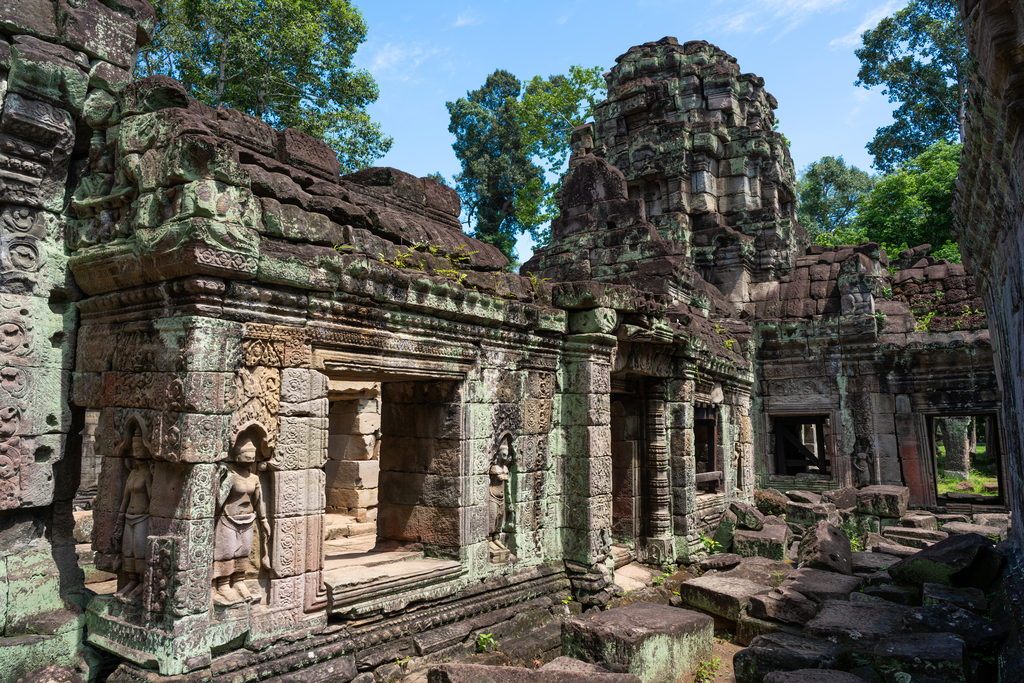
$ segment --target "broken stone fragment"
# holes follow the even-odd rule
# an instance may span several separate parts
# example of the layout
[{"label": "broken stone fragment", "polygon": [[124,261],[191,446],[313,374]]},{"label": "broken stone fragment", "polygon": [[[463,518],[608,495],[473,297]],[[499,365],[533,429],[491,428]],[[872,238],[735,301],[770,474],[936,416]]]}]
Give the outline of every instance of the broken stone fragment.
[{"label": "broken stone fragment", "polygon": [[922,606],[940,605],[946,603],[980,614],[984,614],[987,608],[987,600],[983,591],[971,587],[957,588],[934,583],[924,583],[922,590]]},{"label": "broken stone fragment", "polygon": [[822,521],[812,526],[808,529],[800,543],[798,559],[801,566],[816,569],[823,569],[849,575],[853,573],[852,556],[852,550],[850,541],[844,532],[827,522]]},{"label": "broken stone fragment", "polygon": [[860,513],[886,518],[901,518],[906,514],[909,503],[909,491],[907,487],[884,485],[874,485],[861,488],[857,496],[857,508]]},{"label": "broken stone fragment", "polygon": [[972,586],[986,590],[997,575],[1002,565],[1002,556],[993,549],[991,541],[977,534],[952,536],[916,553],[889,567],[888,571],[895,581],[903,585],[922,585],[927,582],[961,587]]},{"label": "broken stone fragment", "polygon": [[740,501],[734,501],[730,503],[730,509],[737,518],[737,524],[740,529],[744,529],[756,531],[760,531],[764,525],[764,516],[756,507]]},{"label": "broken stone fragment", "polygon": [[791,501],[815,505],[823,502],[822,495],[812,491],[793,490],[785,492],[785,494]]},{"label": "broken stone fragment", "polygon": [[761,683],[771,671],[790,671],[806,669],[827,670],[835,670],[848,668],[852,662],[849,651],[841,645],[811,639],[801,636],[784,633],[773,633],[756,637],[751,642],[749,647],[736,653],[733,660],[734,669],[737,683]]},{"label": "broken stone fragment", "polygon": [[756,506],[761,513],[765,515],[781,515],[786,513],[786,504],[790,501],[787,497],[777,490],[772,488],[766,489],[755,489],[754,494],[754,498]]},{"label": "broken stone fragment", "polygon": [[791,538],[791,534],[787,526],[777,525],[766,525],[759,532],[740,528],[733,534],[733,552],[744,557],[762,557],[779,561],[785,560],[787,547]]},{"label": "broken stone fragment", "polygon": [[863,683],[864,679],[849,672],[829,670],[811,669],[802,669],[795,671],[773,671],[764,676],[763,683]]},{"label": "broken stone fragment", "polygon": [[797,591],[781,587],[766,594],[752,596],[748,613],[755,618],[772,620],[803,625],[818,613],[818,604]]},{"label": "broken stone fragment", "polygon": [[891,526],[882,530],[882,536],[887,539],[895,543],[915,548],[925,548],[950,536],[944,531],[935,531],[921,528],[917,528],[897,526]]},{"label": "broken stone fragment", "polygon": [[830,571],[806,568],[802,568],[791,573],[779,587],[794,590],[817,602],[822,603],[828,600],[847,600],[850,593],[859,590],[864,583],[862,579],[858,577],[845,575]]},{"label": "broken stone fragment", "polygon": [[767,593],[772,589],[768,586],[741,578],[736,578],[721,574],[706,575],[680,585],[680,596],[685,604],[735,621],[749,605],[752,596]]}]

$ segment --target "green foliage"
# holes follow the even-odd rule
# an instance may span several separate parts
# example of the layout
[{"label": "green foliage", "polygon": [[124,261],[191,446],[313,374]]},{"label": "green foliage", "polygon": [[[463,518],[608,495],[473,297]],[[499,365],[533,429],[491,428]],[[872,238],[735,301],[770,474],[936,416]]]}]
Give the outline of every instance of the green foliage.
[{"label": "green foliage", "polygon": [[858,204],[855,226],[864,239],[880,242],[890,256],[896,256],[901,250],[924,243],[940,246],[946,256],[956,253],[956,248],[948,245],[953,239],[954,215],[952,209],[952,201],[959,164],[960,145],[940,140],[921,154],[897,168],[894,172],[879,179],[869,193],[862,196]]},{"label": "green foliage", "polygon": [[865,540],[866,536],[850,536],[851,548],[852,552],[860,552],[865,550],[866,545]]},{"label": "green foliage", "polygon": [[697,665],[694,671],[694,683],[710,683],[714,680],[715,674],[722,664],[720,656],[715,655],[709,660],[700,660]]},{"label": "green foliage", "polygon": [[516,209],[517,193],[532,183],[538,188],[543,179],[543,170],[533,162],[523,139],[523,131],[518,122],[516,111],[521,90],[521,82],[508,71],[498,70],[488,76],[484,85],[453,102],[446,103],[450,116],[449,130],[456,138],[453,148],[463,170],[455,176],[456,189],[460,196],[467,221],[474,228],[473,237],[498,247],[512,262],[516,236],[526,229],[517,216]]},{"label": "green foliage", "polygon": [[929,331],[932,318],[935,316],[935,311],[929,311],[921,317],[916,319],[915,326],[915,332]]},{"label": "green foliage", "polygon": [[858,200],[874,186],[875,178],[854,166],[847,166],[842,157],[826,156],[810,165],[803,171],[797,184],[799,199],[798,221],[808,232],[814,243],[832,246],[859,242],[852,226],[857,213]]},{"label": "green foliage", "polygon": [[952,263],[961,263],[961,256],[958,243],[952,240],[948,240],[941,246],[932,249],[931,255],[937,259],[945,259]]},{"label": "green foliage", "polygon": [[366,36],[366,26],[358,9],[345,0],[154,0],[158,21],[153,42],[138,53],[136,78],[160,74],[169,75],[181,81],[196,98],[213,106],[225,105],[259,117],[278,128],[293,127],[321,139],[337,151],[343,172],[364,168],[386,153],[393,142],[371,119],[364,108],[376,100],[380,91],[369,72],[353,67],[353,57]]},{"label": "green foliage", "polygon": [[[518,122],[523,131],[523,142],[534,159],[540,159],[545,172],[560,176],[566,168],[571,149],[572,130],[592,119],[594,107],[606,96],[607,88],[600,67],[585,68],[574,64],[567,75],[553,75],[546,79],[536,76],[526,84],[522,98],[516,110]],[[549,228],[542,227],[558,213],[557,198],[562,179],[550,183],[544,176],[534,179],[517,193],[517,217],[522,226],[531,233],[538,244],[546,244],[550,239]]]},{"label": "green foliage", "polygon": [[496,641],[491,633],[479,633],[476,639],[476,646],[477,652],[481,653],[486,652],[492,649],[496,646]]},{"label": "green foliage", "polygon": [[868,88],[881,85],[890,102],[901,104],[894,113],[894,124],[877,129],[875,138],[866,146],[875,159],[874,166],[887,174],[923,152],[936,141],[961,141],[966,99],[968,55],[957,0],[911,0],[906,6],[862,35],[863,46],[855,52],[861,63],[856,84]]},{"label": "green foliage", "polygon": [[702,532],[700,536],[700,541],[706,553],[710,555],[719,552],[721,548],[721,544]]},{"label": "green foliage", "polygon": [[450,184],[443,174],[436,172],[434,173],[429,173],[426,177],[431,179],[440,184],[446,187],[450,187]]},{"label": "green foliage", "polygon": [[450,116],[449,130],[456,138],[453,148],[462,166],[462,172],[455,176],[456,188],[462,200],[468,224],[473,227],[475,238],[494,245],[514,261],[513,251],[517,235],[529,231],[541,245],[549,240],[548,230],[543,227],[557,211],[557,192],[561,182],[548,183],[547,172],[559,174],[564,170],[569,155],[572,130],[592,116],[593,106],[603,98],[604,86],[600,68],[587,69],[573,65],[568,76],[535,77],[524,86],[514,75],[499,69],[489,76],[482,87],[447,105]]}]

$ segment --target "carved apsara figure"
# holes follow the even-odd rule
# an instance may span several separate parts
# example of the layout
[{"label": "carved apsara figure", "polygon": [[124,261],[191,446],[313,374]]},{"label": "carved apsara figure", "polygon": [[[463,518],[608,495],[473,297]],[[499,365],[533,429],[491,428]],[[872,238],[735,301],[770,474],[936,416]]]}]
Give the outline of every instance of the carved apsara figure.
[{"label": "carved apsara figure", "polygon": [[510,437],[506,436],[500,440],[494,461],[489,470],[490,479],[488,504],[489,520],[489,546],[492,553],[508,550],[501,540],[501,534],[506,520],[505,488],[509,475],[509,464],[511,464],[511,450]]},{"label": "carved apsara figure", "polygon": [[854,486],[858,488],[871,485],[872,481],[872,467],[871,456],[867,452],[861,451],[855,454],[852,461],[853,471]]},{"label": "carved apsara figure", "polygon": [[146,460],[148,454],[142,437],[136,435],[132,441],[132,457],[126,458],[125,463],[130,471],[125,486],[118,518],[113,534],[115,547],[120,543],[122,556],[122,566],[128,577],[128,582],[116,595],[129,600],[141,599],[143,589],[141,578],[145,570],[145,559],[146,543],[149,527],[151,494],[153,483],[153,473]]},{"label": "carved apsara figure", "polygon": [[266,569],[270,568],[268,547],[270,534],[270,526],[268,521],[259,478],[255,471],[257,446],[248,434],[243,434],[236,444],[232,459],[221,471],[218,493],[216,519],[213,580],[214,600],[217,604],[228,605],[249,600],[251,596],[244,579],[252,546],[254,525],[258,520],[262,549],[261,565]]}]

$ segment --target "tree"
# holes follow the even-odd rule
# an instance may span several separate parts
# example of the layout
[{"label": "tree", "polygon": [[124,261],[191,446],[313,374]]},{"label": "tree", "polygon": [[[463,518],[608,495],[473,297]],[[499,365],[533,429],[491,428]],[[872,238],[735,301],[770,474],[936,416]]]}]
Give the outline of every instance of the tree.
[{"label": "tree", "polygon": [[337,151],[343,172],[365,167],[387,152],[393,141],[372,121],[364,108],[376,100],[380,91],[369,72],[353,67],[352,59],[358,47],[366,38],[366,26],[359,11],[346,0],[156,0],[157,26],[153,43],[139,53],[136,71],[138,78],[164,73],[180,80],[196,98],[213,106],[224,105],[252,114],[279,128],[292,127],[324,140]]},{"label": "tree", "polygon": [[814,242],[829,245],[846,244],[857,241],[853,228],[859,198],[871,189],[875,181],[872,176],[856,167],[846,165],[842,157],[826,156],[807,167],[802,173],[798,182],[799,204],[798,218],[800,225],[806,228]]},{"label": "tree", "polygon": [[546,79],[536,76],[527,84],[522,98],[516,111],[519,123],[523,130],[523,142],[535,159],[539,159],[547,174],[557,176],[557,180],[549,183],[546,176],[533,180],[531,185],[520,190],[517,196],[517,218],[539,244],[546,244],[550,239],[550,229],[545,227],[558,212],[557,197],[571,151],[572,130],[592,119],[595,106],[605,98],[607,90],[602,67],[584,68],[574,64],[567,75],[553,75]]},{"label": "tree", "polygon": [[516,214],[517,192],[531,184],[539,188],[543,178],[543,170],[532,161],[530,151],[524,143],[524,132],[518,121],[516,112],[522,88],[520,81],[508,71],[496,69],[479,89],[467,93],[467,97],[446,104],[450,114],[449,130],[456,138],[453,148],[464,170],[455,176],[456,189],[460,196],[468,223],[474,226],[473,236],[500,249],[513,263],[516,259],[513,251],[517,236],[526,229]]},{"label": "tree", "polygon": [[866,146],[875,159],[874,166],[885,173],[892,172],[897,165],[918,156],[936,141],[961,142],[965,112],[968,54],[956,0],[910,0],[909,4],[862,35],[863,47],[854,52],[862,63],[855,84],[869,89],[881,85],[890,102],[901,104],[893,114],[895,120],[892,125],[877,129],[875,138]]},{"label": "tree", "polygon": [[960,144],[952,144],[940,139],[923,153],[899,167],[892,173],[879,179],[871,191],[862,197],[858,205],[855,225],[867,239],[881,243],[892,257],[909,246],[928,243],[933,245],[932,255],[959,260],[953,235],[954,219],[952,204],[955,183],[959,167]]}]

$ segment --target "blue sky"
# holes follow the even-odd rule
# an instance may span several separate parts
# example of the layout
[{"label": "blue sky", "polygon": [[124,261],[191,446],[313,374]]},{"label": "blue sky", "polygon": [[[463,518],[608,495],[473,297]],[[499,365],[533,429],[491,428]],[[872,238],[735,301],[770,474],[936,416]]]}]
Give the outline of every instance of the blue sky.
[{"label": "blue sky", "polygon": [[[616,57],[634,45],[674,35],[680,42],[706,39],[737,58],[741,71],[764,77],[767,90],[779,100],[779,129],[791,142],[791,151],[798,171],[824,155],[842,156],[848,162],[870,171],[871,158],[864,148],[877,127],[890,124],[893,107],[881,93],[853,86],[859,64],[853,52],[860,44],[859,34],[907,3],[903,0],[625,0],[615,2],[574,0],[462,2],[426,0],[355,0],[368,25],[368,39],[357,52],[356,61],[376,78],[382,94],[368,111],[396,141],[389,154],[377,163],[422,176],[437,171],[449,178],[461,169],[453,151],[446,103],[482,85],[488,74],[501,67],[523,79],[566,72],[571,64],[611,68]],[[519,244],[520,261],[529,258],[532,246],[526,237]]]}]

